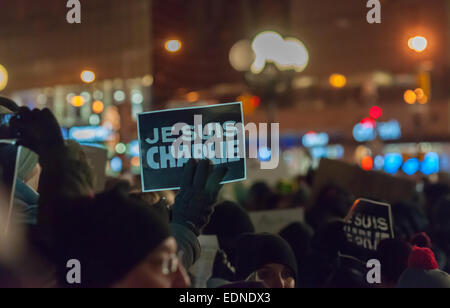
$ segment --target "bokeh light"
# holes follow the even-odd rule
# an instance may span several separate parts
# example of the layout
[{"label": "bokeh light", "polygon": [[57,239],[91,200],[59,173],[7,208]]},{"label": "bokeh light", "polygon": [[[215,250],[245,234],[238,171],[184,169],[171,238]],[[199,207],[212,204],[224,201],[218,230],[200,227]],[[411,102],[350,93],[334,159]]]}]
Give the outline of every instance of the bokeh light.
[{"label": "bokeh light", "polygon": [[402,165],[403,161],[403,158],[401,154],[397,153],[390,153],[385,155],[384,167],[384,171],[390,174],[394,174],[398,172],[398,171]]},{"label": "bokeh light", "polygon": [[113,172],[120,173],[122,170],[123,163],[121,158],[119,157],[115,157],[111,159],[110,163],[110,167]]},{"label": "bokeh light", "polygon": [[97,114],[99,114],[103,112],[104,108],[104,104],[103,102],[96,100],[98,101],[93,102],[92,107],[92,111]]},{"label": "bokeh light", "polygon": [[96,77],[95,73],[93,71],[87,70],[83,70],[81,74],[81,80],[85,83],[93,83],[95,81]]},{"label": "bokeh light", "polygon": [[118,143],[115,147],[115,151],[119,154],[124,154],[126,152],[127,148],[125,144],[123,143]]},{"label": "bokeh light", "polygon": [[408,41],[408,47],[413,50],[419,53],[425,51],[428,45],[428,42],[426,38],[422,36],[417,36],[410,38]]},{"label": "bokeh light", "polygon": [[0,64],[0,91],[4,90],[6,87],[8,83],[8,73],[6,69],[3,65]]},{"label": "bokeh light", "polygon": [[370,110],[369,114],[371,118],[375,120],[380,118],[383,114],[383,110],[379,107],[377,106],[373,106]]},{"label": "bokeh light", "polygon": [[237,71],[249,71],[253,62],[255,59],[255,54],[252,49],[251,42],[248,40],[241,40],[234,44],[231,49],[229,53],[229,60],[232,67]]},{"label": "bokeh light", "polygon": [[411,90],[406,90],[404,94],[404,101],[408,104],[415,104],[417,100],[417,96],[415,92]]},{"label": "bokeh light", "polygon": [[89,116],[89,124],[93,126],[98,126],[101,122],[100,116],[97,114],[93,114]]},{"label": "bokeh light", "polygon": [[134,167],[139,167],[140,165],[140,158],[137,156],[135,156],[131,158],[131,165]]},{"label": "bokeh light", "polygon": [[165,47],[166,51],[170,52],[171,53],[176,53],[180,51],[182,47],[182,45],[181,41],[177,40],[169,40],[165,42]]},{"label": "bokeh light", "polygon": [[115,91],[113,96],[115,101],[120,103],[121,102],[125,101],[126,97],[126,96],[125,92],[121,90],[116,90],[118,91]]},{"label": "bokeh light", "polygon": [[340,74],[332,74],[329,79],[329,82],[332,87],[337,88],[341,88],[345,87],[347,83],[347,79],[344,75]]},{"label": "bokeh light", "polygon": [[75,107],[82,107],[85,103],[85,99],[81,96],[73,96],[71,99],[71,105]]},{"label": "bokeh light", "polygon": [[413,175],[419,171],[420,165],[420,161],[416,158],[411,158],[404,163],[402,167],[403,172],[408,175]]},{"label": "bokeh light", "polygon": [[368,171],[372,170],[374,165],[374,163],[373,158],[369,156],[365,156],[361,161],[361,166],[363,170]]},{"label": "bokeh light", "polygon": [[309,60],[309,54],[304,44],[296,38],[288,38],[284,39],[280,34],[274,31],[265,31],[258,34],[254,39],[252,43],[252,49],[256,57],[251,67],[251,71],[255,74],[261,73],[264,69],[267,63],[272,63],[276,65],[279,70],[294,70],[297,72],[302,72],[307,67]]},{"label": "bokeh light", "polygon": [[186,97],[187,101],[191,103],[196,102],[199,100],[199,93],[197,92],[191,92],[186,95]]}]

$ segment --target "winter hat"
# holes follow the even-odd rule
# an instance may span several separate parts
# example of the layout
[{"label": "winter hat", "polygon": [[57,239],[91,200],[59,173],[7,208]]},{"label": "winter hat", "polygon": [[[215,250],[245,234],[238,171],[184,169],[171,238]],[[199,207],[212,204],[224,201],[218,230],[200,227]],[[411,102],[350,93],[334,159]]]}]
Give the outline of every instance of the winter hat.
[{"label": "winter hat", "polygon": [[313,249],[317,252],[323,256],[334,258],[338,255],[339,251],[343,249],[347,243],[346,235],[344,231],[344,227],[345,223],[342,219],[337,219],[324,225],[317,231],[312,240],[311,244]]},{"label": "winter hat", "polygon": [[75,259],[80,261],[82,270],[81,284],[75,287],[110,287],[125,277],[127,273],[140,263],[157,247],[170,236],[169,225],[160,218],[151,207],[131,199],[117,192],[111,192],[99,195],[95,199],[85,198],[58,205],[57,219],[54,231],[56,236],[53,248],[61,284],[65,284],[67,271],[66,264],[68,260]]},{"label": "winter hat", "polygon": [[244,233],[251,233],[255,232],[254,227],[246,210],[237,204],[230,201],[226,201],[221,203],[216,206],[213,214],[211,217],[210,221],[203,231],[204,234],[209,235],[217,235],[219,239],[223,237],[236,237]]},{"label": "winter hat", "polygon": [[400,278],[397,287],[400,288],[450,288],[450,276],[446,273],[438,269],[438,265],[433,252],[428,248],[422,248],[415,246],[410,255],[408,263],[408,269],[406,269]]},{"label": "winter hat", "polygon": [[282,230],[279,235],[289,243],[296,257],[298,266],[301,266],[305,257],[310,251],[311,247],[311,243],[313,236],[314,232],[311,227],[306,224],[297,222],[291,224]]},{"label": "winter hat", "polygon": [[429,236],[424,232],[423,232],[415,234],[411,239],[410,242],[412,245],[424,248],[431,248],[432,246],[431,240]]},{"label": "winter hat", "polygon": [[388,282],[396,284],[402,274],[408,267],[408,261],[412,250],[412,246],[408,242],[398,239],[385,239],[379,243],[376,253],[376,259],[379,260],[382,265],[381,270],[382,274],[383,282]]},{"label": "winter hat", "polygon": [[294,278],[297,278],[297,266],[295,256],[289,244],[284,239],[279,236],[266,233],[261,234],[244,234],[239,237],[237,247],[237,256],[236,275],[237,279],[245,280],[253,273],[267,264],[281,264],[291,269],[294,273]]}]

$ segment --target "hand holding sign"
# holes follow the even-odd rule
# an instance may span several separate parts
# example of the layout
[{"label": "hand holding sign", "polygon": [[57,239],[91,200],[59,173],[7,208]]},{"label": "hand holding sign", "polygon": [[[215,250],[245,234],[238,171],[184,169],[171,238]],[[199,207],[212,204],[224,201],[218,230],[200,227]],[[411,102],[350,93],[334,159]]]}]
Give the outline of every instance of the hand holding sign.
[{"label": "hand holding sign", "polygon": [[193,231],[196,235],[200,234],[203,228],[207,225],[214,210],[214,206],[218,194],[221,187],[221,183],[227,171],[226,166],[219,166],[212,171],[209,160],[202,160],[197,164],[194,159],[190,159],[184,169],[182,178],[181,189],[175,200],[175,203],[172,210],[172,222],[186,226]]}]

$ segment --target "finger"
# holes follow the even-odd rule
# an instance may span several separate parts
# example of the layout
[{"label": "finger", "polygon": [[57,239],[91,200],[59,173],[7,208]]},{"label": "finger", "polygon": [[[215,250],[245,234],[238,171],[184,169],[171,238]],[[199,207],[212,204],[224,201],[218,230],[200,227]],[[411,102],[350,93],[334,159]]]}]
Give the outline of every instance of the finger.
[{"label": "finger", "polygon": [[43,120],[44,119],[49,122],[58,124],[59,125],[53,113],[48,108],[44,108],[41,113],[42,113]]},{"label": "finger", "polygon": [[196,163],[195,159],[190,159],[185,166],[183,172],[181,183],[181,188],[185,188],[190,187],[192,186],[192,182],[193,180],[196,167]]},{"label": "finger", "polygon": [[210,162],[208,160],[202,159],[198,164],[195,174],[193,184],[194,189],[201,190],[203,190],[205,186],[208,177],[209,171],[209,166]]},{"label": "finger", "polygon": [[219,191],[221,187],[220,183],[222,182],[228,170],[228,168],[224,166],[217,166],[219,167],[215,168],[208,178],[205,189],[206,191],[207,192],[213,195],[216,195]]},{"label": "finger", "polygon": [[20,107],[15,115],[11,120],[11,124],[12,123],[20,121],[26,120],[29,118],[31,111],[26,107]]}]

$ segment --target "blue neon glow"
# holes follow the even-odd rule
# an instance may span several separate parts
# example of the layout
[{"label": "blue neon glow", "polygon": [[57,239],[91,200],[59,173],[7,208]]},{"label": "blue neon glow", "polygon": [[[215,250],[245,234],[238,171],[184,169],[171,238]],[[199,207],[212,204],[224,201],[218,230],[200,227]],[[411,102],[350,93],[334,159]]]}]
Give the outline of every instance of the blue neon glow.
[{"label": "blue neon glow", "polygon": [[377,123],[377,128],[378,134],[382,140],[396,140],[400,139],[402,135],[401,128],[399,122],[395,120],[392,120],[388,122],[381,122]]},{"label": "blue neon glow", "polygon": [[326,156],[327,158],[332,159],[339,159],[343,158],[345,151],[344,152],[344,147],[341,145],[332,145],[334,146],[330,146],[326,147],[326,152],[327,150]]},{"label": "blue neon glow", "polygon": [[139,141],[137,140],[132,140],[127,146],[127,152],[128,156],[133,157],[139,156]]},{"label": "blue neon glow", "polygon": [[311,156],[316,159],[325,158],[327,157],[327,148],[325,147],[315,147],[311,149]]},{"label": "blue neon glow", "polygon": [[376,137],[376,132],[374,128],[370,126],[361,124],[362,123],[359,123],[354,126],[353,131],[353,135],[355,140],[359,142],[363,142],[370,141],[374,140]]},{"label": "blue neon glow", "polygon": [[400,139],[402,135],[400,123],[396,120],[392,120],[388,122],[377,122],[375,128],[369,125],[365,125],[360,123],[356,124],[353,129],[353,136],[356,141],[361,142],[365,142],[374,140],[378,135],[381,140],[396,140]]},{"label": "blue neon glow", "polygon": [[271,149],[266,147],[263,147],[259,149],[258,154],[258,159],[263,162],[270,161],[272,156]]},{"label": "blue neon glow", "polygon": [[327,133],[307,133],[309,134],[305,134],[302,138],[302,142],[303,146],[308,148],[318,146],[326,146],[329,142],[329,137]]},{"label": "blue neon glow", "polygon": [[403,158],[401,154],[395,153],[390,153],[385,156],[384,167],[384,171],[388,173],[393,174],[397,173],[401,166],[403,162]]},{"label": "blue neon glow", "polygon": [[118,157],[115,157],[111,159],[110,163],[110,167],[113,172],[115,172],[120,173],[122,170],[123,162],[122,164],[122,159]]},{"label": "blue neon glow", "polygon": [[383,156],[379,155],[375,157],[374,162],[374,168],[377,170],[383,170],[384,166],[384,164],[385,160]]},{"label": "blue neon glow", "polygon": [[421,165],[420,170],[424,175],[429,175],[437,173],[440,171],[440,159],[438,154],[433,152],[431,152],[426,154],[424,160]]},{"label": "blue neon glow", "polygon": [[403,172],[407,174],[408,175],[413,175],[419,171],[420,167],[420,163],[419,159],[415,158],[411,158],[403,164],[402,168]]},{"label": "blue neon glow", "polygon": [[108,128],[100,126],[101,127],[95,126],[88,126],[84,127],[74,127],[70,128],[68,135],[68,139],[74,140],[80,143],[87,142],[104,142],[110,140],[113,136],[113,131]]}]

